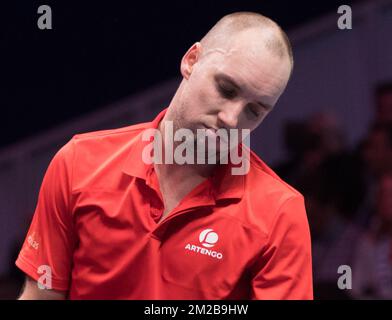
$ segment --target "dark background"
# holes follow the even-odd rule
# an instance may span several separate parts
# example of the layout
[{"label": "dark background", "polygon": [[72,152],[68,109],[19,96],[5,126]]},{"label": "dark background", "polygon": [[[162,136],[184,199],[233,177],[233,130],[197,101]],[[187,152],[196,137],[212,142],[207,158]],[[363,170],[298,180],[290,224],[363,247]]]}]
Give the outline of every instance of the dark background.
[{"label": "dark background", "polygon": [[[328,12],[334,12],[339,5],[361,1],[284,1],[280,0],[236,1],[22,1],[1,2],[0,41],[0,105],[1,111],[0,148],[53,127],[58,124],[171,78],[178,76],[180,59],[190,45],[202,37],[206,31],[223,15],[236,11],[259,11],[275,20],[286,30],[316,18]],[[52,8],[53,30],[41,30],[37,28],[38,7],[45,4]]]}]

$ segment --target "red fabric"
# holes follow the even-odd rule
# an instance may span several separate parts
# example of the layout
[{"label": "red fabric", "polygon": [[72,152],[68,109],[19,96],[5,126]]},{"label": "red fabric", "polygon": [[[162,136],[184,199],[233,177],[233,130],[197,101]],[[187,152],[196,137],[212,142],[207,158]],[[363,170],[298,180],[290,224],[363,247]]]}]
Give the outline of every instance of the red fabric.
[{"label": "red fabric", "polygon": [[313,299],[310,234],[302,195],[278,178],[255,154],[251,153],[251,166],[247,175],[230,175],[230,165],[221,166],[211,178],[207,179],[190,192],[172,212],[159,223],[163,208],[159,185],[152,165],[143,164],[141,152],[147,143],[139,139],[144,129],[157,127],[164,114],[164,109],[153,122],[116,129],[76,135],[55,155],[48,168],[42,183],[32,223],[16,263],[18,267],[35,280],[41,276],[36,271],[41,264],[52,268],[52,285],[54,289],[67,291],[70,299]]}]

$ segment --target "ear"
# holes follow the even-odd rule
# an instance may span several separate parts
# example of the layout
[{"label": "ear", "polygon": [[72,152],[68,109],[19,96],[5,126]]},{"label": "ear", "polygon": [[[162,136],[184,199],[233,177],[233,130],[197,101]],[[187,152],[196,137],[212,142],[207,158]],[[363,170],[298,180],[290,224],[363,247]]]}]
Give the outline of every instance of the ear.
[{"label": "ear", "polygon": [[191,46],[185,54],[182,59],[181,64],[181,73],[185,79],[188,79],[192,72],[194,64],[199,60],[201,53],[202,48],[200,42],[197,42]]}]

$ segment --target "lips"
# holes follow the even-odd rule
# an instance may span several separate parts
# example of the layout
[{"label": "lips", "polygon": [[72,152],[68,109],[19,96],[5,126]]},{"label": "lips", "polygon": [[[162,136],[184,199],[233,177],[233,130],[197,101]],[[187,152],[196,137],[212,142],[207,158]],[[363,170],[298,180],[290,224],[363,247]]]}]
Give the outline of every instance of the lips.
[{"label": "lips", "polygon": [[215,133],[218,129],[214,127],[206,126],[208,125],[202,125],[206,128],[205,129],[209,130],[207,129],[214,131]]},{"label": "lips", "polygon": [[211,127],[206,125],[202,125],[205,127],[207,135],[211,136],[215,139],[218,139],[223,141],[221,142],[227,143],[227,140],[224,135],[218,135],[218,131],[221,130],[223,130],[227,132],[227,138],[229,138],[229,136],[227,130],[224,128],[219,128]]}]

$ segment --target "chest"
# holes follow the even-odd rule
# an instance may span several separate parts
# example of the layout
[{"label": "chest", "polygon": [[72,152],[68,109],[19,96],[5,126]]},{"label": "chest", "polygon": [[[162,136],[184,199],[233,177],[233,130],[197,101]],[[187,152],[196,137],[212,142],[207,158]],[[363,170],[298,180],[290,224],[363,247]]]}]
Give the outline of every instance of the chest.
[{"label": "chest", "polygon": [[[152,204],[132,195],[111,194],[107,192],[103,194],[86,195],[79,201],[75,216],[75,225],[79,240],[79,244],[74,254],[74,266],[73,275],[75,289],[81,282],[86,291],[99,292],[97,285],[102,288],[102,292],[112,292],[104,289],[116,287],[116,293],[125,297],[138,298],[132,292],[146,293],[145,298],[168,298],[168,287],[193,293],[195,298],[221,298],[227,296],[240,285],[244,289],[249,283],[247,268],[254,257],[259,253],[267,240],[225,212],[236,210],[244,211],[239,205],[219,208],[213,207],[193,207],[186,210],[175,212],[173,216],[158,225],[151,216]],[[94,201],[97,197],[106,199],[98,204]],[[156,288],[156,292],[146,292],[147,288]],[[100,283],[95,282],[99,277]]]}]

